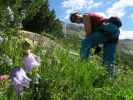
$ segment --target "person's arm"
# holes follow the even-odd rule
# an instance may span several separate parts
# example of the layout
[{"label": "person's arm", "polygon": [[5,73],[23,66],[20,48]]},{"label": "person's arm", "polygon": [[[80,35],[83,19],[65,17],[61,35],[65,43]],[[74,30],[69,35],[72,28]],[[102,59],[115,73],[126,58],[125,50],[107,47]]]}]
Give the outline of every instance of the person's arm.
[{"label": "person's arm", "polygon": [[90,16],[88,14],[84,14],[83,17],[83,21],[86,34],[86,36],[89,36],[90,35],[92,31],[91,27],[91,23]]}]

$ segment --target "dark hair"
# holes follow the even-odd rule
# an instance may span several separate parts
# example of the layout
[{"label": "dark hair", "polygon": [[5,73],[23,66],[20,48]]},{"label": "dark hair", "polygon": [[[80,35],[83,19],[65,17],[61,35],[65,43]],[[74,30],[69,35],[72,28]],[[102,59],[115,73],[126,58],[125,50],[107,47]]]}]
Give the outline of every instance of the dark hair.
[{"label": "dark hair", "polygon": [[111,22],[117,26],[118,28],[122,26],[122,24],[121,20],[117,17],[110,17],[109,20]]},{"label": "dark hair", "polygon": [[22,49],[31,49],[31,45],[28,41],[24,41],[23,43],[22,41]]},{"label": "dark hair", "polygon": [[77,17],[77,15],[75,15],[80,13],[78,12],[74,12],[76,13],[71,13],[70,16],[70,18],[69,18],[72,23],[73,21],[73,23],[77,21],[75,20]]}]

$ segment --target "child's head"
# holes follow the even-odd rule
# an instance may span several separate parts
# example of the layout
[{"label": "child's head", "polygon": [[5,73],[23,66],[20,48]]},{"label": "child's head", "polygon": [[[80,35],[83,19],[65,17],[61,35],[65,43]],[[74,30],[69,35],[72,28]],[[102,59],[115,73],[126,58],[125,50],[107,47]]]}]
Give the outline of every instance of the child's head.
[{"label": "child's head", "polygon": [[22,44],[22,49],[25,50],[31,49],[31,45],[28,41],[24,41]]},{"label": "child's head", "polygon": [[28,55],[30,53],[31,49],[31,45],[28,41],[24,41],[22,44],[23,54],[23,56]]}]

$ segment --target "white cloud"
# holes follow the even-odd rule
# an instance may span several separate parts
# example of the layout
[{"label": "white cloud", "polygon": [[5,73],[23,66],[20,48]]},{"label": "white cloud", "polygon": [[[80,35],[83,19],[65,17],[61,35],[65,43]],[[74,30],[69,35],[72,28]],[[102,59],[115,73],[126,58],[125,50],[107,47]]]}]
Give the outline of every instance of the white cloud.
[{"label": "white cloud", "polygon": [[131,0],[119,0],[113,4],[112,7],[107,9],[106,12],[109,16],[113,16],[111,15],[115,16],[122,17],[126,14],[126,10],[124,10],[128,7],[133,7],[133,1]]},{"label": "white cloud", "polygon": [[106,18],[109,17],[103,12],[96,12],[96,14],[98,14]]},{"label": "white cloud", "polygon": [[96,2],[98,3],[94,2],[92,6],[93,7],[97,8],[98,7],[103,4],[101,3],[103,2]]},{"label": "white cloud", "polygon": [[69,9],[82,9],[82,8],[87,6],[88,4],[89,3],[93,2],[92,1],[92,0],[90,2],[86,1],[87,0],[65,0],[62,4],[64,8]]},{"label": "white cloud", "polygon": [[132,18],[133,21],[133,14],[130,14],[129,17]]},{"label": "white cloud", "polygon": [[64,0],[62,3],[62,7],[66,9],[66,14],[67,14],[64,19],[67,19],[68,18],[70,13],[74,11],[80,11],[84,9],[89,10],[90,10],[90,9],[95,7],[96,8],[100,6],[101,5],[103,4],[100,2],[94,2],[94,0]]},{"label": "white cloud", "polygon": [[129,31],[121,30],[121,33],[119,37],[121,39],[133,39],[133,30]]}]

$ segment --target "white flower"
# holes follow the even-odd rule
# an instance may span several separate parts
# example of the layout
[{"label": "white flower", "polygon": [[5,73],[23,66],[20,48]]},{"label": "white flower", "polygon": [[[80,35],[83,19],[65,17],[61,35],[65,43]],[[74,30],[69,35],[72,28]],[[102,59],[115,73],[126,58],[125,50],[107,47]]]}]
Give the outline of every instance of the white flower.
[{"label": "white flower", "polygon": [[4,42],[4,38],[0,36],[0,44],[2,44]]}]

